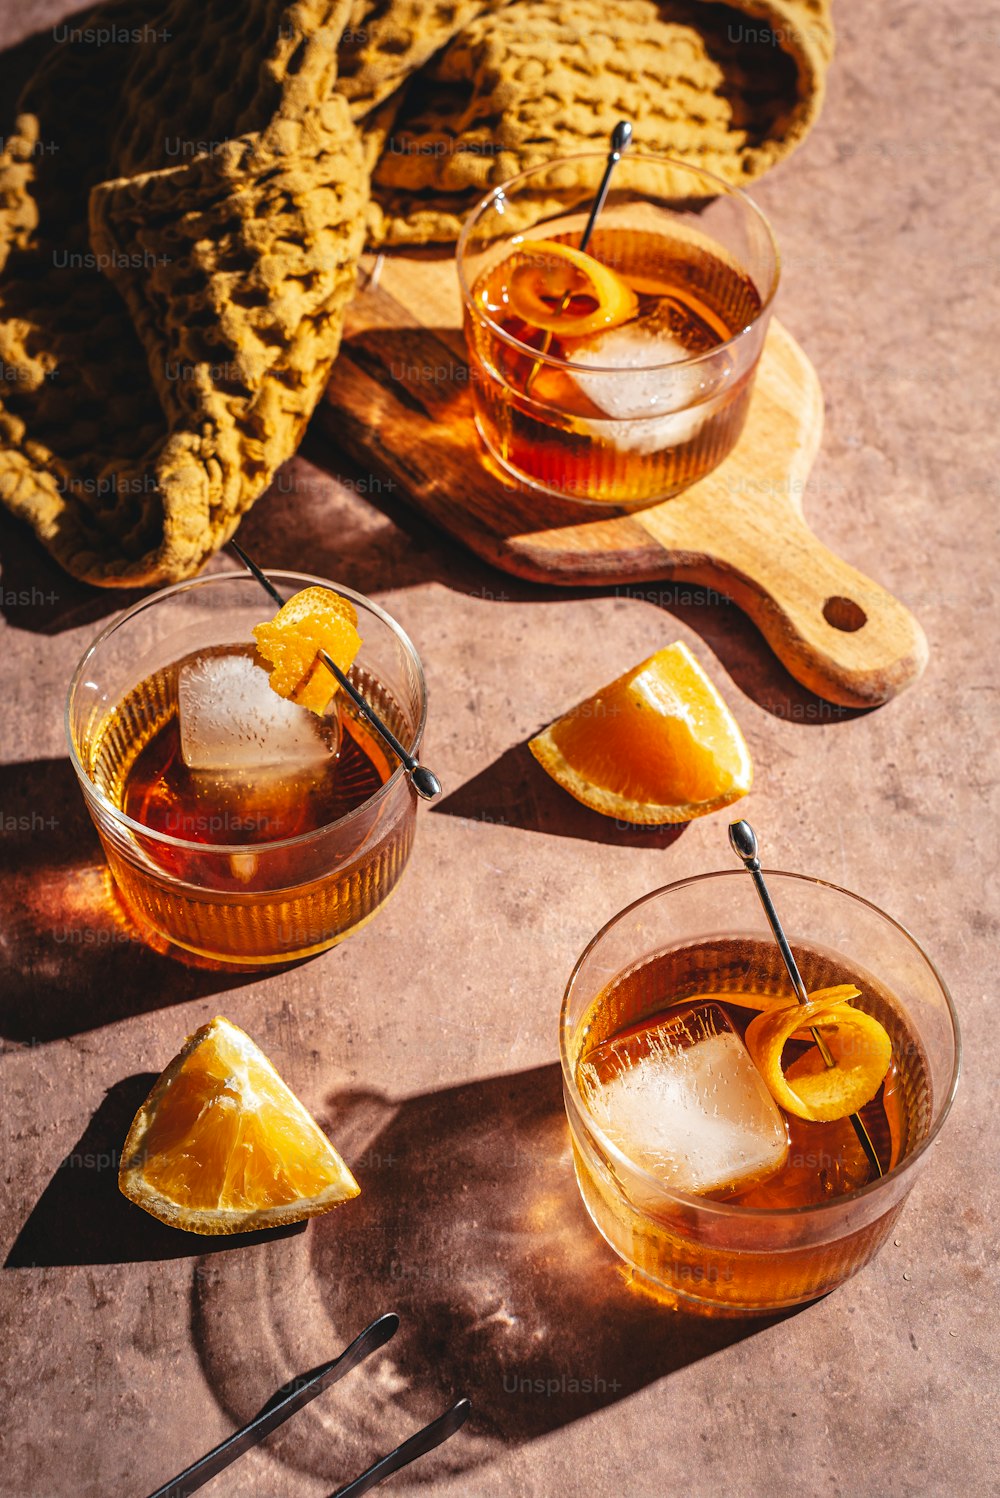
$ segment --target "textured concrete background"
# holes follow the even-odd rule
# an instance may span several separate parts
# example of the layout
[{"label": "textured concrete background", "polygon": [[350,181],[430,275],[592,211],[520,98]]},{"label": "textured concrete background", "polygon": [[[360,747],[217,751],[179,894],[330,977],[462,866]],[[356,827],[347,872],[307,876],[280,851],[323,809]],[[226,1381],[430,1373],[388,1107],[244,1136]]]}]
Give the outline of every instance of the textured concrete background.
[{"label": "textured concrete background", "polygon": [[[461,1391],[475,1400],[477,1424],[395,1485],[437,1495],[685,1495],[726,1498],[981,1493],[995,1486],[996,1286],[996,1028],[996,715],[997,313],[996,91],[1000,19],[991,4],[854,2],[837,6],[839,46],[825,115],[805,147],[756,189],[784,248],[781,316],[812,357],[827,393],[827,429],[805,508],[821,537],[910,603],[931,639],[931,666],[918,687],[877,713],[841,716],[795,686],[735,609],[664,589],[661,599],[562,594],[514,583],[472,561],[318,443],[287,468],[240,533],[265,564],[303,566],[373,594],[398,617],[422,650],[432,694],[427,754],[450,792],[440,810],[424,810],[408,877],[381,918],[341,949],[291,971],[251,981],[185,970],[118,938],[101,907],[100,856],[65,756],[61,704],[74,660],[121,600],[76,586],[4,520],[0,824],[7,861],[2,964],[3,1360],[4,1494],[105,1498],[146,1493],[256,1410],[285,1379],[330,1356],[376,1313],[396,1306],[406,1317],[393,1354],[353,1375],[211,1485],[218,1498],[321,1498]],[[746,806],[775,866],[819,874],[872,898],[922,937],[952,987],[965,1030],[966,1066],[958,1103],[881,1258],[828,1299],[776,1323],[711,1325],[672,1315],[629,1294],[585,1218],[569,1174],[554,1065],[559,992],[580,947],[610,914],[655,884],[730,864],[722,815],[673,835],[623,834],[573,805],[534,768],[523,745],[537,727],[650,650],[684,638],[718,681],[750,740],[758,781]],[[117,1197],[111,1157],[148,1082],[194,1027],[220,1010],[250,1031],[342,1146],[365,1187],[360,1203],[276,1240],[229,1246],[164,1230]],[[61,15],[59,1],[7,9],[3,38],[13,44]]]}]

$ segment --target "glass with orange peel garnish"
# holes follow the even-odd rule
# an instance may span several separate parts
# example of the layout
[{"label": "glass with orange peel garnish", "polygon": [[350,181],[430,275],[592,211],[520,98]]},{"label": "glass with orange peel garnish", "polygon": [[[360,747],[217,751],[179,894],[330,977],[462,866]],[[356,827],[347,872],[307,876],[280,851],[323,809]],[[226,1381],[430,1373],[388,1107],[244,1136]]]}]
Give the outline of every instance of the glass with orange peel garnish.
[{"label": "glass with orange peel garnish", "polygon": [[665,158],[631,152],[618,160],[606,200],[584,250],[579,248],[607,158],[589,153],[536,166],[491,192],[474,210],[458,243],[458,262],[476,423],[486,446],[504,470],[525,485],[584,503],[635,509],[666,499],[701,479],[726,457],[742,432],[778,280],[779,258],[769,224],[747,194],[700,169]]},{"label": "glass with orange peel garnish", "polygon": [[[869,1261],[886,1239],[955,1097],[960,1055],[957,1019],[942,978],[912,937],[875,906],[833,885],[799,875],[768,873],[767,879],[810,999],[799,1005],[752,883],[740,870],[687,879],[647,895],[616,916],[593,939],[574,968],[563,1002],[560,1039],[565,1101],[579,1189],[596,1227],[630,1267],[637,1284],[680,1308],[716,1315],[741,1315],[800,1304],[835,1288]],[[853,1124],[860,1117],[879,1161],[874,1169]]]},{"label": "glass with orange peel garnish", "polygon": [[324,651],[413,757],[422,741],[427,692],[419,658],[403,630],[379,605],[346,587],[296,573],[271,573],[287,602],[277,611],[251,574],[241,573],[204,576],[148,596],[112,622],[86,652],[71,683],[67,717],[72,759],[100,836],[121,905],[150,944],[182,959],[243,967],[290,961],[329,948],[372,917],[396,886],[407,864],[415,830],[417,795],[411,776],[319,658]]}]

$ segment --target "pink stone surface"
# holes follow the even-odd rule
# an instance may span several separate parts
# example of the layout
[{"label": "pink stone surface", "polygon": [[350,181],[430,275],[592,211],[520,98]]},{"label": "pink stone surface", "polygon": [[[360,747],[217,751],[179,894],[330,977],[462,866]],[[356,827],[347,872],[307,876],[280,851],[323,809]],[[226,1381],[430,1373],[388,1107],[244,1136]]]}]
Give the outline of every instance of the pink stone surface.
[{"label": "pink stone surface", "polygon": [[[61,708],[74,661],[122,600],[72,583],[5,517],[1,525],[4,714],[0,718],[0,830],[6,870],[0,967],[3,1238],[1,1404],[7,1446],[0,1488],[14,1498],[116,1498],[147,1493],[255,1412],[284,1380],[331,1356],[377,1313],[396,1307],[405,1318],[393,1352],[328,1393],[205,1490],[220,1498],[322,1498],[461,1392],[474,1399],[476,1423],[394,1487],[431,1495],[739,1498],[984,1493],[996,1482],[996,1029],[996,651],[997,377],[996,13],[984,4],[838,5],[839,42],[825,115],[805,146],[754,190],[777,229],[785,266],[779,313],[814,361],[827,396],[827,432],[804,502],[818,535],[912,606],[930,637],[931,664],[918,686],[876,713],[843,715],[797,687],[735,608],[668,585],[627,596],[534,589],[481,566],[314,438],[242,525],[239,539],[267,565],[304,568],[372,594],[405,625],[426,663],[432,704],[426,754],[449,793],[441,809],[423,809],[412,866],[381,917],[340,949],[286,972],[250,978],[191,971],[118,938],[102,909],[100,854],[66,757]],[[625,834],[573,804],[532,764],[524,743],[542,724],[649,652],[683,638],[710,671],[744,728],[758,771],[746,808],[773,866],[817,874],[865,895],[916,932],[950,984],[963,1023],[967,1064],[957,1104],[882,1255],[840,1291],[788,1318],[764,1323],[704,1323],[666,1311],[630,1293],[575,1195],[554,1063],[560,990],[581,948],[608,916],[655,885],[730,864],[724,814],[673,834]],[[113,1154],[146,1087],[192,1029],[219,1011],[250,1031],[356,1165],[361,1201],[287,1236],[248,1245],[196,1239],[160,1227],[117,1196]],[[5,11],[1,39],[12,44],[62,15],[59,0]]]}]

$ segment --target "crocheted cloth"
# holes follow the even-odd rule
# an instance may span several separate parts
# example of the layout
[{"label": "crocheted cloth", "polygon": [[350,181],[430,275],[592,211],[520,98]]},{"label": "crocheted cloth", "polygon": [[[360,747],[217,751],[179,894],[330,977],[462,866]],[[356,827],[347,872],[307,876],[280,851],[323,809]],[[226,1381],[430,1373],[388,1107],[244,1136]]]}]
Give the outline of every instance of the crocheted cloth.
[{"label": "crocheted cloth", "polygon": [[363,245],[452,241],[477,196],[535,161],[604,145],[617,119],[632,119],[637,147],[685,157],[739,182],[754,179],[799,142],[819,110],[832,39],[827,0],[746,0],[737,8],[699,0],[294,0],[116,0],[56,29],[51,50],[23,93],[0,159],[0,495],[72,574],[98,584],[142,585],[190,576],[226,539],[296,446],[329,376]]},{"label": "crocheted cloth", "polygon": [[[802,138],[818,112],[832,39],[825,3],[748,4],[745,12],[712,3],[660,4],[646,0],[515,0],[475,16],[445,48],[404,86],[391,138],[375,166],[369,232],[373,241],[394,244],[456,237],[472,203],[485,192],[535,163],[581,151],[603,149],[617,120],[631,119],[636,147],[688,160],[739,184],[760,176]],[[534,208],[539,216],[560,203],[539,198]],[[366,84],[377,100],[383,86],[366,74]],[[350,94],[354,79],[342,78],[341,87]]]}]

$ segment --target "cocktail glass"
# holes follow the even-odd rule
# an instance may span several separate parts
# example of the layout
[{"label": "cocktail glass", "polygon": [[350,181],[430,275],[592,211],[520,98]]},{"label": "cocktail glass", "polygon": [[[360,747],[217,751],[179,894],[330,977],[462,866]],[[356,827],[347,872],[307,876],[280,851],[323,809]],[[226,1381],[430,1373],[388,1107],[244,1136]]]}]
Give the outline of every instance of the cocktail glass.
[{"label": "cocktail glass", "polygon": [[[743,429],[779,277],[779,253],[768,221],[747,194],[702,169],[664,157],[628,152],[620,161],[586,252],[622,276],[640,299],[638,318],[591,343],[549,337],[512,315],[507,284],[513,269],[538,239],[578,247],[607,159],[603,154],[583,154],[538,165],[496,188],[478,204],[464,228],[456,249],[476,424],[489,453],[518,484],[584,504],[633,510],[662,501],[697,482],[725,459]],[[684,337],[666,336],[667,324]]]},{"label": "cocktail glass", "polygon": [[[370,920],[396,886],[408,861],[415,829],[416,795],[404,768],[355,714],[351,720],[355,760],[369,777],[373,792],[339,818],[293,836],[267,837],[280,824],[268,806],[286,808],[299,783],[283,783],[281,772],[244,775],[245,804],[238,794],[213,808],[210,791],[194,817],[189,806],[154,827],[123,811],[126,790],[140,754],[177,712],[177,667],[181,661],[232,649],[253,650],[252,626],[272,616],[275,610],[251,575],[226,573],[185,581],[146,598],[116,618],[84,653],[70,686],[66,713],[70,754],[122,903],[149,944],[182,959],[243,967],[280,963],[321,952]],[[419,657],[406,634],[380,606],[350,589],[303,573],[271,572],[271,578],[285,597],[311,585],[327,586],[353,602],[363,643],[349,676],[409,752],[417,754],[426,718],[426,687]]]},{"label": "cocktail glass", "polygon": [[765,1209],[670,1189],[608,1137],[594,1117],[581,1084],[580,1064],[596,1040],[595,1015],[606,1014],[611,993],[615,1028],[621,1031],[697,994],[722,992],[733,997],[755,990],[790,995],[779,956],[752,885],[742,870],[693,877],[650,893],[614,917],[593,939],[574,967],[561,1007],[560,1042],[565,1102],[580,1193],[597,1228],[642,1283],[681,1308],[717,1315],[765,1312],[802,1303],[834,1289],[868,1262],[886,1240],[952,1105],[959,1073],[960,1045],[956,1013],[940,974],[910,934],[874,905],[832,884],[798,875],[771,872],[766,877],[808,990],[855,980],[864,992],[863,1004],[890,1034],[897,1077],[891,1168],[858,1189],[805,1206]]}]

